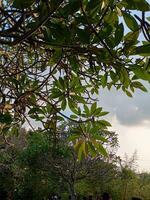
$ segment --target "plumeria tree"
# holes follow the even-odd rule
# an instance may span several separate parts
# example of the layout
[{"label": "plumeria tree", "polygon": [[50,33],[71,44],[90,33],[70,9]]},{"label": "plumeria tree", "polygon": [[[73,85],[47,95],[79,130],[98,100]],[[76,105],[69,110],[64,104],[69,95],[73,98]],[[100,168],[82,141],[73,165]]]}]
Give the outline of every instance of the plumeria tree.
[{"label": "plumeria tree", "polygon": [[56,0],[1,0],[0,7],[0,71],[0,124],[1,134],[5,137],[6,131],[10,128],[15,131],[15,127],[20,126],[27,122],[32,129],[36,129],[36,121],[41,128],[41,130],[45,130],[54,135],[59,133],[58,124],[66,119],[76,123],[76,141],[80,154],[86,156],[90,149],[94,148],[104,154],[106,154],[101,143],[106,139],[101,136],[103,130],[111,124],[102,118],[107,114],[97,103],[97,98],[100,88],[108,88],[115,87],[117,90],[122,89],[130,98],[136,88],[147,91],[140,81],[143,80],[150,82],[150,77],[149,73],[150,65],[149,60],[150,50],[150,19],[147,13],[150,9],[149,3],[145,0]]}]

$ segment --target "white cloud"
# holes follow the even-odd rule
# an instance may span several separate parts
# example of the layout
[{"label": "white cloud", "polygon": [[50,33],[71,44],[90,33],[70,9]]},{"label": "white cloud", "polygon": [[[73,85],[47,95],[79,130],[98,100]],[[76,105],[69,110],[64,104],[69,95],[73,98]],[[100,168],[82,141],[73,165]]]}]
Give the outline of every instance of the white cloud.
[{"label": "white cloud", "polygon": [[113,128],[118,134],[119,143],[120,147],[118,150],[118,155],[119,155],[123,158],[125,153],[127,153],[128,156],[131,157],[135,151],[136,149],[137,151],[137,159],[138,169],[141,171],[145,170],[150,171],[150,157],[149,159],[150,151],[150,132],[149,128],[141,125],[142,126],[127,126],[119,124],[119,123],[116,118],[113,118],[112,120]]},{"label": "white cloud", "polygon": [[146,87],[149,91],[147,94],[139,90],[137,90],[132,98],[127,97],[123,92],[114,90],[114,89],[110,91],[106,90],[100,90],[99,101],[100,105],[104,108],[104,110],[111,112],[107,117],[110,122],[111,122],[112,126],[111,130],[115,131],[118,135],[120,149],[119,147],[118,154],[123,158],[124,154],[127,153],[127,155],[132,156],[136,149],[137,151],[138,159],[137,161],[140,171],[150,171],[150,157],[149,159],[150,151],[150,97],[150,86]]},{"label": "white cloud", "polygon": [[112,91],[105,90],[101,90],[100,93],[99,100],[100,98],[100,103],[104,108],[106,110],[110,112],[110,116],[116,115],[116,117],[119,122],[119,123],[130,126],[136,125],[145,124],[145,123],[150,125],[150,86],[148,86],[149,92],[146,93],[139,90],[138,90],[134,93],[133,98],[131,98],[127,96],[121,91],[117,91],[114,89],[110,90]]}]

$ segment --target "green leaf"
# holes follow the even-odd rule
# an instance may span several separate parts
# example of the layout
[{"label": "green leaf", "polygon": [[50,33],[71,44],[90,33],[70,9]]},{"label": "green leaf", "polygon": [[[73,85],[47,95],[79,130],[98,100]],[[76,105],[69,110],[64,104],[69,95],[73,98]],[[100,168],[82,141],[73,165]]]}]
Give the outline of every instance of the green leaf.
[{"label": "green leaf", "polygon": [[70,135],[67,139],[67,141],[73,141],[79,138],[81,136],[78,134],[74,134]]},{"label": "green leaf", "polygon": [[108,142],[108,140],[99,134],[95,134],[94,133],[93,138],[99,140],[103,142]]},{"label": "green leaf", "polygon": [[95,111],[97,107],[97,102],[96,102],[92,104],[91,109],[91,113],[92,115]]},{"label": "green leaf", "polygon": [[106,126],[111,126],[111,125],[108,121],[104,120],[99,120],[98,123],[103,126],[108,127]]},{"label": "green leaf", "polygon": [[77,29],[76,32],[78,36],[80,41],[83,43],[88,44],[90,41],[90,35],[88,31],[83,29]]},{"label": "green leaf", "polygon": [[123,23],[121,23],[116,27],[115,36],[115,46],[116,46],[122,41],[124,33],[124,28]]},{"label": "green leaf", "polygon": [[84,141],[82,145],[83,153],[85,157],[87,157],[88,151],[88,149],[86,141]]},{"label": "green leaf", "polygon": [[63,98],[61,105],[61,109],[64,110],[66,109],[67,102],[65,98]]},{"label": "green leaf", "polygon": [[91,156],[95,157],[97,154],[97,153],[94,146],[91,141],[88,141],[88,150],[91,155]]},{"label": "green leaf", "polygon": [[[105,26],[103,29],[100,30],[99,35],[100,37],[104,39],[108,37],[110,34],[111,36],[112,30],[113,32],[113,27],[110,25]],[[95,43],[95,42],[99,41],[97,37],[95,37],[93,42]]]},{"label": "green leaf", "polygon": [[58,121],[64,122],[64,118],[61,116],[57,115],[57,117],[56,117]]},{"label": "green leaf", "polygon": [[113,71],[110,71],[110,79],[111,77],[112,81],[115,81],[116,75],[117,74]]},{"label": "green leaf", "polygon": [[128,90],[125,90],[126,95],[130,97],[132,97],[131,91],[130,93]]},{"label": "green leaf", "polygon": [[59,80],[57,82],[60,89],[65,90],[65,83],[63,78],[61,77],[59,77]]},{"label": "green leaf", "polygon": [[106,150],[102,145],[103,144],[98,143],[100,144],[96,145],[96,147],[100,154],[101,154],[106,157],[108,156],[108,154]]},{"label": "green leaf", "polygon": [[[62,50],[59,48],[55,48],[54,55],[53,53],[52,61],[55,63],[57,63],[60,58],[61,58],[62,54]],[[57,42],[56,40],[55,44]],[[58,35],[58,37],[59,37],[59,36]]]},{"label": "green leaf", "polygon": [[110,90],[113,85],[113,82],[111,82],[107,84],[107,88]]},{"label": "green leaf", "polygon": [[148,45],[139,46],[134,48],[132,52],[131,51],[130,55],[137,55],[146,56],[150,56],[150,44],[146,44]]},{"label": "green leaf", "polygon": [[102,145],[102,144],[93,139],[90,141],[92,142],[94,146],[100,154],[107,157],[108,155],[105,149]]},{"label": "green leaf", "polygon": [[79,68],[79,63],[76,57],[77,56],[73,56],[68,58],[72,69],[73,69],[73,71],[77,72]]},{"label": "green leaf", "polygon": [[78,154],[78,159],[80,162],[83,158],[83,157],[87,155],[86,146],[85,141],[81,141],[83,142],[79,145]]},{"label": "green leaf", "polygon": [[138,31],[134,31],[136,32],[128,32],[124,37],[125,43],[128,43],[126,44],[130,43],[131,45],[136,44],[137,44],[137,42],[140,32]]},{"label": "green leaf", "polygon": [[4,113],[0,113],[0,123],[9,124],[11,124],[12,120],[13,120],[10,114],[10,113],[7,112],[7,113],[2,114]]},{"label": "green leaf", "polygon": [[42,111],[43,110],[37,107],[33,107],[35,108],[30,109],[28,113],[29,114],[33,114],[37,112],[39,114],[44,114],[44,112]]},{"label": "green leaf", "polygon": [[98,114],[98,118],[99,117],[109,114],[109,112],[102,112]]},{"label": "green leaf", "polygon": [[138,31],[132,32],[127,33],[124,37],[124,47],[123,51],[124,49],[124,54],[128,56],[128,55],[132,55],[132,53],[130,52],[132,52],[134,48],[133,44],[134,45],[138,44],[139,40],[138,42],[139,32],[140,34],[139,29]]},{"label": "green leaf", "polygon": [[98,11],[99,11],[100,5],[101,4],[96,4],[93,9],[90,9],[90,16],[93,18],[95,18]]},{"label": "green leaf", "polygon": [[93,114],[95,115],[93,116],[99,116],[101,114],[102,108],[103,107],[100,107],[96,109]]},{"label": "green leaf", "polygon": [[36,0],[14,0],[13,5],[13,7],[20,9],[22,9],[30,7],[35,1]]},{"label": "green leaf", "polygon": [[76,114],[78,115],[79,114],[77,106],[77,104],[76,104],[70,99],[68,99],[68,105],[71,111]]},{"label": "green leaf", "polygon": [[140,89],[145,92],[147,92],[147,90],[142,83],[138,82],[139,81],[135,81],[131,83],[132,87]]},{"label": "green leaf", "polygon": [[125,22],[129,29],[131,29],[133,31],[137,31],[139,28],[138,24],[134,17],[131,15],[125,12],[124,11],[123,15]]},{"label": "green leaf", "polygon": [[146,71],[142,69],[138,68],[136,69],[133,70],[133,71],[138,78],[148,81],[150,81],[150,74]]},{"label": "green leaf", "polygon": [[122,67],[120,71],[120,80],[122,84],[126,87],[128,87],[130,82],[129,75],[126,68]]},{"label": "green leaf", "polygon": [[88,117],[90,113],[90,111],[87,105],[85,103],[84,106],[84,111],[87,115]]},{"label": "green leaf", "polygon": [[79,1],[75,0],[68,1],[68,3],[66,6],[65,5],[61,11],[62,15],[62,16],[67,17],[69,16],[67,15],[73,15],[74,12],[75,14],[76,10],[77,12],[80,6]]},{"label": "green leaf", "polygon": [[72,99],[77,100],[78,103],[83,103],[84,104],[85,102],[84,98],[82,96],[76,95],[74,95],[73,94]]},{"label": "green leaf", "polygon": [[150,20],[150,16],[148,17],[146,17],[149,22]]},{"label": "green leaf", "polygon": [[105,73],[101,78],[101,84],[103,88],[107,85],[107,76],[108,78],[107,73]]},{"label": "green leaf", "polygon": [[75,119],[79,118],[78,117],[77,115],[70,115],[70,118]]},{"label": "green leaf", "polygon": [[135,10],[146,11],[150,11],[150,7],[149,3],[145,0],[124,0],[124,1],[126,4],[126,8],[128,9]]},{"label": "green leaf", "polygon": [[58,89],[54,88],[56,89],[52,89],[52,94],[49,96],[52,98],[56,98],[60,97],[63,93]]},{"label": "green leaf", "polygon": [[20,133],[19,130],[20,132],[20,127],[19,126],[15,126],[13,127],[12,127],[10,132],[11,136],[17,136],[18,137]]},{"label": "green leaf", "polygon": [[118,17],[116,13],[112,11],[110,11],[104,18],[105,22],[111,26],[113,26],[118,23]]}]

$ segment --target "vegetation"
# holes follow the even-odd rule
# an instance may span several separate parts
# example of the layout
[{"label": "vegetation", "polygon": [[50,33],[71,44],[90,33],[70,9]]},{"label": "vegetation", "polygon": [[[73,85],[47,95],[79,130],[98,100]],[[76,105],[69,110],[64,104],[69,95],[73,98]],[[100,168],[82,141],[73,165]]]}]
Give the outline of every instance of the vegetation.
[{"label": "vegetation", "polygon": [[[5,132],[10,128],[12,129],[27,122],[35,131],[35,120],[40,124],[41,129],[57,134],[59,123],[67,119],[77,124],[76,129],[78,133],[78,143],[80,152],[78,157],[87,156],[91,145],[103,155],[107,155],[101,144],[102,138],[97,136],[103,130],[110,126],[110,123],[104,120],[103,116],[107,114],[96,102],[100,88],[109,88],[113,87],[123,90],[130,98],[136,88],[146,91],[140,80],[150,81],[149,74],[150,37],[149,32],[149,18],[145,13],[150,10],[150,4],[145,0],[105,0],[101,1],[75,0],[21,0],[5,1],[1,1],[0,10],[1,23],[0,32],[1,54],[0,65],[0,97],[1,101],[0,106],[0,113],[1,133],[5,136]],[[140,14],[133,14],[135,9]]]},{"label": "vegetation", "polygon": [[[65,199],[70,195],[72,200],[76,200],[76,195],[80,197],[87,195],[99,196],[104,192],[109,192],[114,199],[128,199],[131,195],[140,196],[145,199],[149,197],[149,174],[138,174],[128,166],[119,165],[114,152],[118,145],[116,134],[108,131],[110,123],[103,118],[108,112],[103,111],[98,102],[99,88],[122,90],[131,98],[136,88],[147,92],[142,80],[150,82],[150,64],[149,60],[150,52],[150,18],[147,13],[150,9],[149,3],[145,0],[29,0],[1,0],[0,5],[0,121],[0,135],[1,139],[0,148],[0,199],[29,199],[38,200],[47,199],[55,194],[59,194]],[[32,131],[28,132],[20,128],[29,126]]]},{"label": "vegetation", "polygon": [[[15,136],[7,138],[10,143],[13,141],[16,146],[11,146],[7,144],[1,144],[0,157],[0,198],[4,200],[6,199],[21,200],[39,200],[51,198],[52,196],[57,195],[62,197],[62,199],[68,199],[69,194],[73,200],[77,197],[81,199],[86,196],[87,197],[91,195],[98,199],[104,192],[108,192],[114,200],[127,200],[134,196],[142,197],[144,200],[149,199],[150,193],[150,185],[149,181],[150,175],[147,173],[138,174],[133,167],[135,163],[135,155],[130,160],[122,161],[115,155],[117,145],[111,141],[117,140],[117,134],[110,134],[112,139],[107,145],[106,149],[109,149],[109,159],[99,155],[94,158],[89,156],[79,161],[77,156],[77,152],[73,149],[73,144],[68,141],[68,138],[64,138],[64,132],[62,132],[57,139],[57,144],[55,145],[50,139],[48,134],[39,132],[28,132],[24,129],[20,130],[19,138]],[[19,143],[21,139],[23,143]]]}]

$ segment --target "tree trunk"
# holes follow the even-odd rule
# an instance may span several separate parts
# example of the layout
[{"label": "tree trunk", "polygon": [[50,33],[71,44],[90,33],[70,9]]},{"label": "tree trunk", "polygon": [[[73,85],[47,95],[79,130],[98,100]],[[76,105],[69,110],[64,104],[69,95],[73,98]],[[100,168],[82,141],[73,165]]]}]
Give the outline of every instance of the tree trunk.
[{"label": "tree trunk", "polygon": [[126,182],[125,181],[124,185],[123,198],[123,200],[126,200],[127,192],[128,183]]},{"label": "tree trunk", "polygon": [[70,200],[76,200],[76,195],[74,187],[74,183],[69,183],[68,186],[68,188],[70,196]]}]

